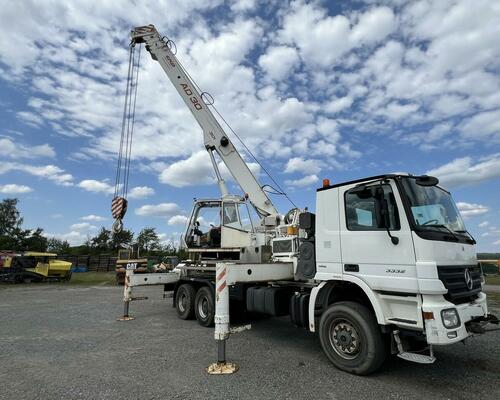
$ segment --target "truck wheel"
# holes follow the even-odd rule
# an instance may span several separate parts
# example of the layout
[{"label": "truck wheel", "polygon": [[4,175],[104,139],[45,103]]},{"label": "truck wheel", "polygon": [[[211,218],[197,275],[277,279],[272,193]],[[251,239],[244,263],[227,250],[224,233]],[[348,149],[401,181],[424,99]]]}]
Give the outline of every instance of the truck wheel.
[{"label": "truck wheel", "polygon": [[383,338],[375,317],[371,311],[365,306],[355,302],[346,301],[333,304],[322,314],[319,325],[319,338],[324,352],[330,360],[338,369],[360,375],[367,375],[378,369],[384,361],[386,354]]},{"label": "truck wheel", "polygon": [[195,302],[195,312],[196,318],[198,322],[201,326],[208,327],[213,326],[214,321],[215,309],[214,297],[213,292],[211,288],[207,286],[202,286],[198,291],[196,295]]},{"label": "truck wheel", "polygon": [[189,284],[182,284],[178,289],[176,293],[175,302],[177,313],[180,318],[185,320],[192,319],[194,314],[194,310],[195,298],[196,292],[193,286]]}]

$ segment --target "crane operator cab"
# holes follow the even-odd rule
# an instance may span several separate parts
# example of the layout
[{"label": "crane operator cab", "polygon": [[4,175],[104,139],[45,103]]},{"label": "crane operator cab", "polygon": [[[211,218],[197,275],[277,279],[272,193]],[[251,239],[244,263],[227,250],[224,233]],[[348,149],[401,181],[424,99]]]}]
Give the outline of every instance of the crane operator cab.
[{"label": "crane operator cab", "polygon": [[245,201],[246,200],[232,195],[229,199],[218,200],[197,199],[190,217],[184,237],[183,243],[187,249],[225,249],[223,248],[236,249],[250,245],[250,234],[253,229],[250,213]]}]

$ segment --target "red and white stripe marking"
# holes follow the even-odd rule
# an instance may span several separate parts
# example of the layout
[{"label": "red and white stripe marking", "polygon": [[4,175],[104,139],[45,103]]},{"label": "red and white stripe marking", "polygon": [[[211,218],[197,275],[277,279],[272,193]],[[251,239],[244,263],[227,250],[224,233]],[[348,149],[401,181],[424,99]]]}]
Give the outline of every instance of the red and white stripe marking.
[{"label": "red and white stripe marking", "polygon": [[226,278],[226,267],[223,267],[222,271],[217,275],[216,280],[216,293],[217,301],[218,301],[220,293],[225,289],[227,285]]},{"label": "red and white stripe marking", "polygon": [[117,219],[119,218],[123,218],[127,208],[127,200],[121,197],[115,197],[112,201],[111,209],[113,218]]}]

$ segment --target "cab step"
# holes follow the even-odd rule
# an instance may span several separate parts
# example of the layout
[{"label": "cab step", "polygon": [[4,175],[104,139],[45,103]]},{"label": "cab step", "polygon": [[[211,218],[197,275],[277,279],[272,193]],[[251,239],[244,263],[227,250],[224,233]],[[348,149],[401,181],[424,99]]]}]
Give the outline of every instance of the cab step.
[{"label": "cab step", "polygon": [[415,353],[407,352],[403,352],[396,355],[403,360],[423,364],[431,364],[435,362],[437,358],[432,355],[419,354]]},{"label": "cab step", "polygon": [[431,364],[435,362],[436,358],[433,353],[432,345],[429,345],[429,354],[416,353],[412,352],[405,351],[403,345],[399,336],[399,330],[394,330],[393,333],[394,340],[397,346],[398,353],[397,356],[402,359],[408,361],[423,364]]}]

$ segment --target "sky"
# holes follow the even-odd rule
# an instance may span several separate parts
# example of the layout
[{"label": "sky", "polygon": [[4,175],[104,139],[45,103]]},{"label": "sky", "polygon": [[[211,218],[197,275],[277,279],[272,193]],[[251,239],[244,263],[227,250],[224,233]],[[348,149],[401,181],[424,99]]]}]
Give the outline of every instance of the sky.
[{"label": "sky", "polygon": [[[154,24],[159,32],[175,42],[178,58],[200,87],[213,96],[217,109],[298,206],[314,209],[316,191],[324,177],[334,183],[391,172],[437,175],[442,186],[450,190],[472,235],[476,238],[478,251],[500,251],[500,22],[500,2],[487,0],[439,1],[372,1],[190,0],[137,1],[81,0],[65,1],[25,0],[4,2],[0,10],[0,156],[0,198],[18,197],[26,228],[43,227],[47,235],[64,239],[77,246],[103,226],[111,228],[110,203],[112,198],[127,75],[129,32],[135,26]],[[194,198],[219,197],[210,161],[203,147],[203,133],[157,62],[143,51],[140,66],[135,128],[130,177],[129,208],[123,224],[137,233],[145,226],[155,226],[163,241],[178,241]],[[283,215],[292,207],[281,195],[271,197]],[[243,154],[263,184],[270,182],[249,156]],[[237,195],[242,191],[230,180],[229,189]]]}]

